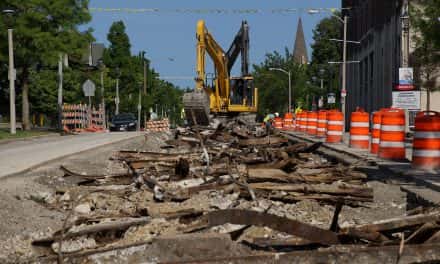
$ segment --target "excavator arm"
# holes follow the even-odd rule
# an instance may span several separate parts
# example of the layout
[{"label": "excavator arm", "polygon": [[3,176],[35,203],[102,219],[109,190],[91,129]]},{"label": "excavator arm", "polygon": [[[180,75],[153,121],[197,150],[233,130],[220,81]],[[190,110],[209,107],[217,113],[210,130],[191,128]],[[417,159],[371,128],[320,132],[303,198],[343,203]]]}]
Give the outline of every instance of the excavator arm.
[{"label": "excavator arm", "polygon": [[227,102],[229,98],[229,73],[227,69],[227,59],[223,50],[206,28],[204,20],[199,20],[197,26],[197,86],[195,87],[209,89],[204,87],[205,85],[205,59],[207,52],[213,62],[216,73],[216,84],[212,91],[207,91],[211,96],[211,110],[218,112],[227,107]]},{"label": "excavator arm", "polygon": [[246,21],[243,21],[240,29],[236,35],[229,49],[226,53],[228,71],[229,75],[237,59],[239,54],[241,54],[241,72],[242,76],[249,76],[249,27]]}]

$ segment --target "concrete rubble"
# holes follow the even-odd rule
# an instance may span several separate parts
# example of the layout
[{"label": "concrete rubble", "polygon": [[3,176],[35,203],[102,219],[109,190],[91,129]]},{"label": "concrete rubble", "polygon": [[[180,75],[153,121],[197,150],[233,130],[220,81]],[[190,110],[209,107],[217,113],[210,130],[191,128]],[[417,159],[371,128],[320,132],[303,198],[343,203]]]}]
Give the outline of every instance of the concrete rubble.
[{"label": "concrete rubble", "polygon": [[[294,254],[312,250],[321,253],[346,247],[355,251],[365,247],[378,251],[387,246],[410,246],[440,243],[440,211],[432,209],[428,212],[405,213],[404,201],[378,201],[378,189],[387,189],[386,184],[369,181],[368,175],[357,169],[358,164],[344,165],[317,154],[320,144],[294,143],[275,133],[269,137],[259,130],[254,134],[247,127],[229,124],[229,126],[180,128],[169,134],[147,134],[145,139],[152,138],[162,151],[150,151],[141,147],[137,150],[120,150],[113,155],[107,167],[88,173],[74,167],[61,167],[63,185],[51,193],[37,193],[33,198],[44,206],[66,213],[62,229],[32,237],[32,246],[39,249],[39,260],[43,263],[64,260],[80,263],[82,258],[94,263],[152,262],[195,261],[221,263],[220,259],[246,263],[254,256],[261,256],[261,262],[282,253]],[[376,217],[379,210],[390,219]],[[191,240],[193,247],[184,244]],[[118,252],[117,257],[111,252]]]}]

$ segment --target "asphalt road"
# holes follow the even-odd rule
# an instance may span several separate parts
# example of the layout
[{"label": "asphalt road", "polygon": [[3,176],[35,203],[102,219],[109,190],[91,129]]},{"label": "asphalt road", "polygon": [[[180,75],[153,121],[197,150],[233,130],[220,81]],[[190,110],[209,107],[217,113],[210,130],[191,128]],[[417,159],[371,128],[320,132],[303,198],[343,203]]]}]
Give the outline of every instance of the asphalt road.
[{"label": "asphalt road", "polygon": [[0,144],[0,178],[11,175],[14,175],[50,161],[77,153],[120,141],[143,135],[137,132],[118,132],[116,133],[94,133],[69,136],[44,137],[27,140],[11,142],[4,144]]}]

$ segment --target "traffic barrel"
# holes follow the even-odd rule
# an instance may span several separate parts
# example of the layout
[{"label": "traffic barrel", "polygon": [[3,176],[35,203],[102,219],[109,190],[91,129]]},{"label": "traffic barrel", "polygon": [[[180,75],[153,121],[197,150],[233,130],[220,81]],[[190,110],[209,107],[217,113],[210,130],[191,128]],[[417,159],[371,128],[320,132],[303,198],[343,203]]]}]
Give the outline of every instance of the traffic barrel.
[{"label": "traffic barrel", "polygon": [[293,114],[290,112],[286,113],[285,112],[283,123],[283,130],[293,130]]},{"label": "traffic barrel", "polygon": [[358,109],[356,112],[352,112],[351,116],[350,137],[350,147],[360,149],[369,149],[369,143],[370,139],[369,132],[369,114],[362,109]]},{"label": "traffic barrel", "polygon": [[405,151],[405,112],[401,109],[383,109],[382,112],[380,134],[379,151],[378,156],[382,158],[394,160],[404,160],[406,156]]},{"label": "traffic barrel", "polygon": [[297,114],[296,112],[295,119],[295,131],[300,131],[300,123],[302,119],[302,114],[303,113],[299,112]]},{"label": "traffic barrel", "polygon": [[308,115],[306,111],[304,111],[302,112],[301,113],[300,130],[302,132],[306,132],[307,128],[307,115]]},{"label": "traffic barrel", "polygon": [[343,134],[343,128],[344,124],[343,117],[343,113],[337,110],[332,110],[334,111],[329,111],[327,114],[327,127],[326,138],[326,142],[331,143],[337,143],[342,142]]},{"label": "traffic barrel", "polygon": [[283,127],[283,121],[281,117],[275,117],[274,122],[274,128],[278,129],[282,129]]},{"label": "traffic barrel", "polygon": [[370,153],[374,154],[378,154],[379,151],[380,135],[381,124],[382,114],[381,110],[380,110],[373,113],[373,119],[372,117],[373,123],[372,132],[372,136],[370,148]]},{"label": "traffic barrel", "polygon": [[440,169],[440,112],[426,111],[418,114],[415,119],[415,130],[413,144],[412,166],[419,169],[429,170],[433,170]]},{"label": "traffic barrel", "polygon": [[294,114],[294,116],[292,122],[292,129],[293,131],[297,131],[297,130],[298,114]]},{"label": "traffic barrel", "polygon": [[318,116],[317,112],[309,111],[307,115],[307,134],[312,135],[316,135],[317,131],[317,126]]},{"label": "traffic barrel", "polygon": [[322,110],[318,112],[318,116],[317,131],[317,137],[326,137],[327,125],[327,112],[326,110]]}]

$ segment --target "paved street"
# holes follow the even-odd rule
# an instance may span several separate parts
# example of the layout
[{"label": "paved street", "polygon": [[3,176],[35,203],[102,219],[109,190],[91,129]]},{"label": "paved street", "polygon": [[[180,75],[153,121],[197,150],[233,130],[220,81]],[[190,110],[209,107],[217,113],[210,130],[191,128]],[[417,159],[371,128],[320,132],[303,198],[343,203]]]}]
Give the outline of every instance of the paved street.
[{"label": "paved street", "polygon": [[127,132],[125,133],[106,133],[84,134],[72,136],[48,137],[39,138],[28,140],[12,142],[4,144],[0,144],[0,178],[13,174],[15,174],[52,160],[105,145],[123,140],[139,136],[142,134],[135,132]]}]

